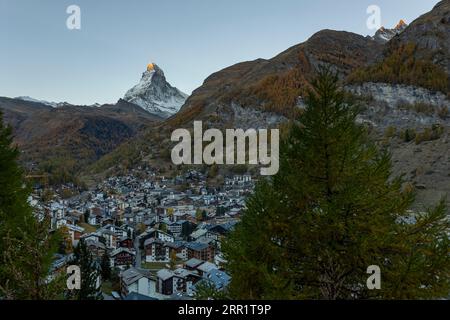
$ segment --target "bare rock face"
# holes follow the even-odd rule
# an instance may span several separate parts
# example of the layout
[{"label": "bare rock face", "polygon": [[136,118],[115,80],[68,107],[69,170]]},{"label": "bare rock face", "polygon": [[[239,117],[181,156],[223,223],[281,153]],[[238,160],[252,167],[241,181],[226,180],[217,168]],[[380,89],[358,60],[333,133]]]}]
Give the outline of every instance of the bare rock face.
[{"label": "bare rock face", "polygon": [[398,84],[374,83],[366,83],[359,85],[347,86],[347,89],[353,93],[359,95],[366,95],[370,96],[376,100],[384,102],[394,107],[400,104],[405,103],[413,105],[414,104],[427,104],[444,107],[450,107],[450,101],[448,100],[446,95],[440,92],[434,92],[423,88]]},{"label": "bare rock face", "polygon": [[444,115],[442,110],[450,110],[450,101],[447,96],[439,92],[434,92],[423,88],[398,84],[396,85],[381,83],[365,83],[361,85],[354,85],[346,86],[346,90],[357,96],[366,97],[365,109],[359,118],[361,122],[370,123],[373,127],[377,127],[378,131],[382,132],[388,127],[392,126],[398,128],[423,128],[438,124],[443,126],[450,127],[450,117]]}]

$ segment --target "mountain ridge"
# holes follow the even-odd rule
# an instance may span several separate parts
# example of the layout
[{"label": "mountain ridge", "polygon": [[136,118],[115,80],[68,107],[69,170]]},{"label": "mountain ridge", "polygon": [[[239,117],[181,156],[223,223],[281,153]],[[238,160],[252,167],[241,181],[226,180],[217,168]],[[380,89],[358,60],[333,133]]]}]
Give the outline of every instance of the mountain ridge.
[{"label": "mountain ridge", "polygon": [[403,32],[408,26],[404,20],[403,19],[399,21],[399,22],[394,28],[390,29],[384,28],[386,27],[381,27],[375,34],[372,38],[374,40],[381,43],[386,43],[393,39],[396,36]]}]

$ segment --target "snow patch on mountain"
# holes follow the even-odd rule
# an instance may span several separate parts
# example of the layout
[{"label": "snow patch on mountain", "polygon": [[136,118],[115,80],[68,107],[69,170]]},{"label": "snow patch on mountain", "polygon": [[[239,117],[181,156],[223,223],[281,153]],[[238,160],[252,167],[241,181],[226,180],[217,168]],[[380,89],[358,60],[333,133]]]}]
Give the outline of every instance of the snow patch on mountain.
[{"label": "snow patch on mountain", "polygon": [[55,102],[51,102],[43,100],[36,99],[28,96],[22,96],[14,98],[16,99],[24,101],[33,102],[42,104],[50,106],[54,108],[56,108],[67,104],[66,102],[60,103]]}]

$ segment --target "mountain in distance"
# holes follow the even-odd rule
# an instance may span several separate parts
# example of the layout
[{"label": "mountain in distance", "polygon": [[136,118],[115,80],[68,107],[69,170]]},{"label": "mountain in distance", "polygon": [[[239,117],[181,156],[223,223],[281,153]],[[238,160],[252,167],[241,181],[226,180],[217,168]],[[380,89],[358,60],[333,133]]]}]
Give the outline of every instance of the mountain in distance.
[{"label": "mountain in distance", "polygon": [[[123,99],[123,100],[140,107],[146,111],[160,118],[166,118],[178,112],[187,99],[188,95],[173,87],[167,82],[163,71],[160,67],[153,63],[151,63],[147,66],[147,70],[143,74],[139,83],[129,90],[128,90]],[[75,106],[67,102],[51,102],[37,99],[27,96],[21,96],[14,99],[43,104],[56,108],[64,106]],[[89,107],[99,107],[102,105],[97,103],[95,104],[87,106]]]},{"label": "mountain in distance", "polygon": [[147,70],[143,74],[140,82],[128,91],[124,96],[124,100],[139,106],[148,112],[164,118],[166,118],[178,112],[187,99],[188,95],[182,92],[176,88],[171,86],[166,80],[163,70],[153,63],[151,63],[147,66]]},{"label": "mountain in distance", "polygon": [[[25,101],[38,103],[53,107],[54,108],[62,107],[65,106],[69,106],[73,105],[73,104],[66,102],[48,102],[50,101],[36,99],[28,96],[20,96],[18,97],[13,98],[15,99]],[[95,103],[91,105],[87,105],[90,107],[98,107],[102,105],[98,103]]]},{"label": "mountain in distance", "polygon": [[20,96],[13,99],[15,99],[25,101],[38,103],[53,107],[53,108],[62,107],[60,106],[70,105],[69,103],[65,102],[48,102],[50,101],[36,99],[28,96]]},{"label": "mountain in distance", "polygon": [[397,35],[398,35],[404,31],[408,26],[408,25],[404,20],[400,20],[400,21],[393,29],[389,29],[382,27],[378,30],[372,38],[374,40],[381,43],[385,43],[390,41],[391,40]]}]

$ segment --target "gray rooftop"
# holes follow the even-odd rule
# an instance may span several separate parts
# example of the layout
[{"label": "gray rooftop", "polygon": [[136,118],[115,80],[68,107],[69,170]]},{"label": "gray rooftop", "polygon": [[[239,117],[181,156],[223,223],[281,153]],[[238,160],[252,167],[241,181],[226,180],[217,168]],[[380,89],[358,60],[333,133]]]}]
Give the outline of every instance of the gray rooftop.
[{"label": "gray rooftop", "polygon": [[167,269],[162,269],[157,272],[158,279],[159,278],[164,281],[170,279],[174,275],[172,271]]},{"label": "gray rooftop", "polygon": [[185,265],[190,268],[195,268],[204,262],[204,261],[194,258],[192,258],[186,262]]}]

